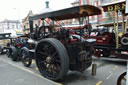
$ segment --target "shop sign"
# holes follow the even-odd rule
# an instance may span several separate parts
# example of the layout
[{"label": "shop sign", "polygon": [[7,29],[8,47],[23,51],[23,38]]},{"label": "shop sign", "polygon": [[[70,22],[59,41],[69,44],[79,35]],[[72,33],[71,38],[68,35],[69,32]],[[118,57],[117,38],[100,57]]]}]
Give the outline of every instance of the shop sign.
[{"label": "shop sign", "polygon": [[111,11],[124,10],[125,10],[126,5],[125,2],[121,2],[121,3],[114,4],[105,6],[103,6],[103,10],[106,11],[104,12]]}]

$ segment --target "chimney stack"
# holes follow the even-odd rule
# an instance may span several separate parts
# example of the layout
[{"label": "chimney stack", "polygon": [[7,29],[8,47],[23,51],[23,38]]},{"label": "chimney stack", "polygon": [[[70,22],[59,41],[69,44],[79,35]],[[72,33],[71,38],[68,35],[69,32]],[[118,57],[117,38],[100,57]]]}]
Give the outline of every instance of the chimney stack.
[{"label": "chimney stack", "polygon": [[46,1],[46,8],[49,8],[49,1]]}]

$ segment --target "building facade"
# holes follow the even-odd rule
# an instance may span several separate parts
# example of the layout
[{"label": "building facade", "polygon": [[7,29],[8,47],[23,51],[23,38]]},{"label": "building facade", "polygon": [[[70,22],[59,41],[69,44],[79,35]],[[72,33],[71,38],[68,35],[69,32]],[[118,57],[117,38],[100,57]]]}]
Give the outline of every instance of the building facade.
[{"label": "building facade", "polygon": [[[111,3],[118,1],[123,1],[121,0],[74,0],[74,2],[70,3],[73,5],[71,6],[86,5],[86,4],[93,5],[98,7],[102,10],[102,14],[93,16],[88,16],[81,19],[83,19],[83,23],[81,24],[85,24],[88,23],[87,21],[89,18],[89,23],[90,23],[94,24],[92,25],[103,24],[113,22],[112,15],[111,13],[105,12],[103,10],[101,6],[102,5],[107,4],[105,3],[113,2]],[[75,19],[77,18],[73,19],[65,20],[54,22],[54,24],[68,25],[79,24],[79,19]],[[34,24],[37,24],[39,26],[52,24],[52,21],[51,20],[46,18],[44,21],[40,20],[36,20],[35,19]],[[22,24],[23,22],[23,27],[24,29],[28,29],[29,27],[29,23],[28,18],[29,16],[33,16],[34,14],[33,15],[32,11],[30,11],[25,19],[23,19]],[[46,8],[42,9],[39,13],[39,14],[42,13],[40,14],[45,13],[51,11],[53,11],[51,8],[50,9],[48,4],[50,3],[47,1],[46,2]],[[121,13],[119,15],[119,20],[122,20]]]},{"label": "building facade", "polygon": [[[102,14],[99,18],[98,16],[99,20],[99,24],[109,23],[113,23],[113,17],[117,18],[115,17],[118,15],[119,20],[117,21],[121,22],[123,19],[121,10],[120,12],[119,10],[117,14],[116,10],[114,14],[111,12],[104,12],[102,8],[101,11],[102,9]],[[100,6],[103,6],[107,4],[117,3],[118,2],[122,2],[126,0],[100,0],[99,3]]]},{"label": "building facade", "polygon": [[22,20],[22,26],[23,30],[25,33],[29,33],[30,28],[29,25],[29,19],[28,21],[29,17],[29,16],[33,16],[34,15],[32,11],[29,11],[28,15],[23,19]]},{"label": "building facade", "polygon": [[[124,0],[76,0],[72,3],[71,3],[73,6],[84,5],[88,4],[96,6],[100,8],[102,12],[102,14],[93,16],[89,16],[89,23],[95,24],[99,24],[112,23],[113,22],[113,18],[112,20],[113,17],[113,14],[109,12],[104,12],[102,7],[100,7],[105,5],[103,4],[111,3],[109,4],[116,2],[114,3],[121,1],[126,1]],[[122,21],[122,14],[123,13],[119,12],[118,11],[119,21]]]},{"label": "building facade", "polygon": [[22,30],[20,21],[18,20],[10,20],[6,19],[0,22],[0,32],[6,32],[10,30]]},{"label": "building facade", "polygon": [[[45,20],[37,19],[39,20],[34,20],[33,23],[34,23],[33,26],[35,29],[35,25],[39,26],[39,27],[43,25],[43,26],[46,25],[44,26],[52,24],[57,24],[55,25],[61,24],[61,21],[57,21],[53,22],[51,19],[47,18],[43,19]],[[23,19],[22,20],[22,26],[23,28],[25,33],[29,33],[30,31],[29,22],[28,18],[31,16],[33,16],[37,14],[33,14],[32,11],[29,11],[28,15]],[[53,11],[54,10],[50,8],[49,5],[49,1],[44,2],[46,3],[46,7],[40,10],[38,14],[42,14]],[[64,22],[66,22],[65,20]]]}]

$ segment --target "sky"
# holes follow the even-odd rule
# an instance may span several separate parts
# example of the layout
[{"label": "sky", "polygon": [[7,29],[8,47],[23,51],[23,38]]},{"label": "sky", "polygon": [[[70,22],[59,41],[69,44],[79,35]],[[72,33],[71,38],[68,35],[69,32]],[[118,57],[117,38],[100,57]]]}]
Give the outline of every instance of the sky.
[{"label": "sky", "polygon": [[[38,14],[40,10],[46,7],[45,4],[46,0],[0,0],[0,12],[1,10],[0,15],[0,21],[4,20],[5,19],[15,20],[20,19],[20,20],[26,17],[30,9],[31,10],[32,10],[34,14]],[[71,7],[71,3],[75,1],[76,0],[48,0],[49,2],[49,7],[53,9],[54,10],[56,10],[66,8]]]}]

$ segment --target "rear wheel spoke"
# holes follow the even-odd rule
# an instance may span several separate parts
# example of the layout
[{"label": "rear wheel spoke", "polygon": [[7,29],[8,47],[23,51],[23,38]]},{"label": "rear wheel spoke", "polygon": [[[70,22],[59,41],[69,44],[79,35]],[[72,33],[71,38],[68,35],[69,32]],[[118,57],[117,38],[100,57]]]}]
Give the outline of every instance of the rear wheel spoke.
[{"label": "rear wheel spoke", "polygon": [[60,60],[54,60],[55,63],[60,63]]},{"label": "rear wheel spoke", "polygon": [[48,53],[43,52],[39,51],[39,52],[41,55],[48,56]]},{"label": "rear wheel spoke", "polygon": [[50,52],[48,48],[49,45],[45,45],[43,46],[44,48],[43,49],[48,52],[49,55],[50,53]]},{"label": "rear wheel spoke", "polygon": [[41,64],[42,63],[46,64],[46,62],[47,61],[43,60],[39,62]]},{"label": "rear wheel spoke", "polygon": [[56,50],[52,55],[53,56],[55,56],[57,54]]},{"label": "rear wheel spoke", "polygon": [[53,71],[54,75],[58,75],[56,74],[60,72],[60,66],[58,64],[54,64],[54,65]]}]

